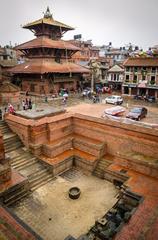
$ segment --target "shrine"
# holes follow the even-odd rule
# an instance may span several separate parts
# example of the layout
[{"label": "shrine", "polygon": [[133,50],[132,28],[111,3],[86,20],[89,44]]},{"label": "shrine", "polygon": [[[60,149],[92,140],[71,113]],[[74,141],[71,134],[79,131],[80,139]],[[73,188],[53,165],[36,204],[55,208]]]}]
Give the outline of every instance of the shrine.
[{"label": "shrine", "polygon": [[73,54],[74,54],[81,49],[73,45],[69,42],[61,39],[64,33],[70,30],[73,30],[73,28],[69,26],[55,20],[48,7],[43,18],[33,22],[27,24],[23,26],[24,29],[28,29],[33,32],[36,38],[32,40],[22,44],[16,47],[16,49],[21,51],[25,56],[26,60],[25,62],[14,67],[10,71],[13,75],[13,79],[14,83],[20,83],[23,91],[28,91],[34,93],[43,94],[56,93],[62,88],[70,90],[74,90],[80,86],[83,74],[89,73],[89,70],[76,64],[71,62],[71,58]]}]

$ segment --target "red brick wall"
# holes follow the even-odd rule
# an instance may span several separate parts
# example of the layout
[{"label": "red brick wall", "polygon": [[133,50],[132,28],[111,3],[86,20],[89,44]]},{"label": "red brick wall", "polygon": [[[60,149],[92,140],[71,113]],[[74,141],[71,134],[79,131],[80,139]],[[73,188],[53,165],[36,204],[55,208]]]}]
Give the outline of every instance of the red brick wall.
[{"label": "red brick wall", "polygon": [[[128,125],[121,123],[108,120],[107,121],[100,119],[85,116],[77,114],[73,116],[66,114],[62,114],[59,116],[44,118],[37,121],[25,119],[22,119],[16,116],[8,115],[7,121],[12,130],[16,132],[24,143],[27,146],[38,150],[38,154],[42,153],[41,150],[49,156],[54,156],[55,152],[61,152],[70,148],[72,144],[68,143],[63,146],[62,141],[68,137],[73,136],[75,139],[75,134],[79,136],[81,135],[86,138],[100,141],[105,144],[107,153],[116,156],[116,159],[123,159],[116,163],[141,172],[147,174],[154,176],[158,175],[158,169],[155,168],[153,160],[158,158],[158,134],[155,130],[133,125]],[[80,150],[85,151],[86,149],[91,147],[90,145],[80,144]],[[93,155],[98,155],[98,151],[93,151]],[[55,141],[60,141],[60,148],[58,142]]]}]

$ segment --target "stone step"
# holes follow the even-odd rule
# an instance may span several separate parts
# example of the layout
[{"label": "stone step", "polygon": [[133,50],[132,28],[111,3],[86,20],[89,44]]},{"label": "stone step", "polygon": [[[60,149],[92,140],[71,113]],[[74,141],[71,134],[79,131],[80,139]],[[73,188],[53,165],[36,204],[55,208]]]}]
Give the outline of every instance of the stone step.
[{"label": "stone step", "polygon": [[20,141],[19,137],[17,135],[13,134],[13,135],[9,137],[4,139],[4,144],[9,144],[16,141]]},{"label": "stone step", "polygon": [[19,171],[23,169],[31,166],[37,163],[37,160],[33,160],[32,162],[24,163],[26,164],[21,164],[21,166],[17,166],[16,168],[16,166],[13,168]]},{"label": "stone step", "polygon": [[18,140],[13,142],[12,142],[5,144],[4,143],[4,148],[7,149],[13,147],[17,145],[19,146],[19,143],[22,147],[23,146],[22,142]]},{"label": "stone step", "polygon": [[29,195],[29,192],[25,190],[23,192],[19,192],[18,194],[13,196],[13,198],[8,200],[5,204],[5,205],[9,207],[10,206],[14,205],[16,203]]},{"label": "stone step", "polygon": [[39,180],[41,181],[35,182],[35,183],[31,185],[31,191],[34,191],[40,187],[47,184],[49,182],[55,179],[51,176],[47,176],[47,178],[43,179]]},{"label": "stone step", "polygon": [[3,135],[6,134],[12,133],[10,132],[12,131],[5,129],[6,130],[1,130],[0,128],[0,132],[1,131]]},{"label": "stone step", "polygon": [[2,120],[0,120],[0,126],[3,126],[7,124]]},{"label": "stone step", "polygon": [[[104,178],[104,174],[106,169],[107,169],[109,165],[111,165],[113,161],[110,159],[107,159],[104,157],[100,159],[93,173],[94,175],[100,178]],[[111,158],[111,156],[109,157]]]},{"label": "stone step", "polygon": [[11,132],[12,131],[8,128],[10,127],[5,126],[4,127],[0,127],[0,130],[4,132],[5,131]]},{"label": "stone step", "polygon": [[32,178],[29,178],[29,183],[32,185],[35,183],[45,179],[45,178],[49,177],[53,177],[52,173],[51,175],[48,171],[44,172],[43,172],[37,175]]},{"label": "stone step", "polygon": [[104,174],[104,178],[109,181],[113,182],[113,180],[117,180],[123,182],[125,182],[129,177],[126,175],[120,172],[116,171],[108,170],[109,169],[105,170]]},{"label": "stone step", "polygon": [[112,162],[104,161],[102,161],[98,163],[98,167],[102,168],[105,167],[109,166]]},{"label": "stone step", "polygon": [[20,159],[20,161],[15,161],[12,163],[11,164],[12,167],[18,167],[22,165],[33,161],[33,160],[37,160],[35,159],[37,158],[32,156],[32,158],[27,159],[23,158],[25,159]]},{"label": "stone step", "polygon": [[95,169],[94,174],[94,175],[98,175],[99,173],[99,175],[103,173],[104,171],[99,169]]},{"label": "stone step", "polygon": [[10,137],[12,138],[4,139],[4,145],[5,147],[9,146],[13,144],[17,144],[15,143],[20,142],[22,143],[19,138],[15,137]]},{"label": "stone step", "polygon": [[27,175],[27,177],[30,181],[35,178],[36,178],[36,176],[40,175],[38,174],[47,173],[45,172],[49,173],[48,172],[47,168],[43,168],[38,170],[37,171],[32,173],[33,174]]},{"label": "stone step", "polygon": [[16,156],[10,159],[12,160],[9,161],[13,162],[16,161],[20,161],[20,160],[25,158],[26,159],[30,158],[31,157],[33,156],[29,153],[23,153],[25,154],[21,154]]},{"label": "stone step", "polygon": [[12,146],[5,148],[5,153],[11,152],[23,146],[22,143],[17,143],[19,144],[16,144]]},{"label": "stone step", "polygon": [[7,126],[9,125],[0,125],[0,129],[6,129],[6,128],[10,130],[11,129]]},{"label": "stone step", "polygon": [[25,151],[23,155],[22,153],[19,155],[14,157],[14,159],[13,157],[11,161],[14,162],[19,162],[21,160],[25,159],[29,159],[33,157],[35,157],[35,156],[29,153],[26,153],[25,155]]},{"label": "stone step", "polygon": [[100,178],[104,178],[104,171],[102,170],[98,170],[98,169],[94,171],[93,174],[95,176],[99,177]]},{"label": "stone step", "polygon": [[13,141],[9,143],[5,143],[4,146],[6,149],[10,147],[15,146],[19,144],[23,145],[21,141],[17,140],[18,141]]}]

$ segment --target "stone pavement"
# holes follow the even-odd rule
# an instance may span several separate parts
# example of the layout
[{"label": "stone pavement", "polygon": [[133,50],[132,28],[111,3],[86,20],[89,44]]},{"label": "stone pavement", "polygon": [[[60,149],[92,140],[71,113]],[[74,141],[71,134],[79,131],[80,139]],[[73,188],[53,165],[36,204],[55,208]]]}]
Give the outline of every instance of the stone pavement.
[{"label": "stone pavement", "polygon": [[[26,200],[22,202],[13,209],[15,213],[41,236],[45,240],[62,240],[70,234],[75,237],[79,237],[80,235],[85,233],[94,225],[95,221],[100,218],[115,204],[117,200],[116,196],[118,191],[113,185],[112,183],[106,181],[90,175],[90,176],[85,175],[83,171],[77,170],[71,170],[59,177],[53,182],[51,182],[40,188],[33,193],[32,198],[31,196]],[[75,200],[70,199],[68,195],[68,189],[73,186],[78,186],[81,190],[81,194],[79,199]]]}]

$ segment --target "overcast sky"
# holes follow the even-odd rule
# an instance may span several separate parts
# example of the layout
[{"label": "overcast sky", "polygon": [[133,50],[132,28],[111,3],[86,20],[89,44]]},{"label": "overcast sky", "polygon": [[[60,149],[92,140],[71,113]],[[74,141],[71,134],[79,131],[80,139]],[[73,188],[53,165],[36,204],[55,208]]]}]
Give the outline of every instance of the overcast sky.
[{"label": "overcast sky", "polygon": [[76,28],[76,30],[65,34],[65,39],[71,39],[76,34],[82,34],[83,40],[91,39],[95,45],[103,45],[112,42],[114,46],[122,46],[130,42],[145,48],[145,49],[158,43],[158,0],[0,0],[0,45],[6,45],[11,41],[12,44],[18,43],[19,44],[34,38],[33,34],[28,30],[21,29],[21,26],[27,23],[41,18],[48,5],[55,19]]}]

